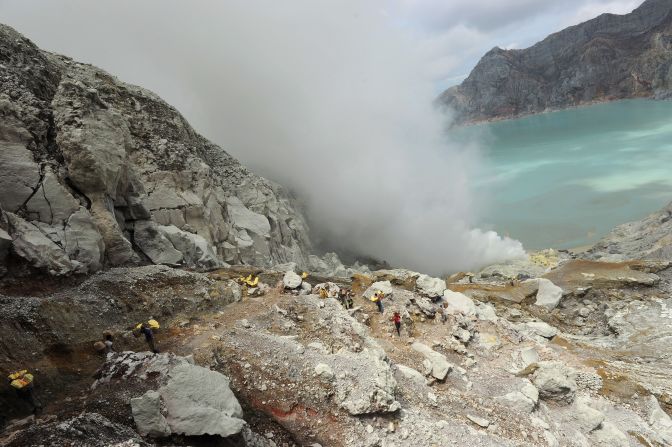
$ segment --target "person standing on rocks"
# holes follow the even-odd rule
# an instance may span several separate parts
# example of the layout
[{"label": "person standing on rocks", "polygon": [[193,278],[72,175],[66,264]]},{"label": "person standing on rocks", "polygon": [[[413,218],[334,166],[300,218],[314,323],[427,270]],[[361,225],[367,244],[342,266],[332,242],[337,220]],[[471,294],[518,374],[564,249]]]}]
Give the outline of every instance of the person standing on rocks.
[{"label": "person standing on rocks", "polygon": [[395,311],[391,320],[392,322],[393,320],[398,336],[401,336],[400,332],[401,324],[401,316],[399,312]]},{"label": "person standing on rocks", "polygon": [[346,309],[352,309],[354,306],[354,302],[353,300],[354,296],[354,292],[350,289],[347,291],[346,298]]}]

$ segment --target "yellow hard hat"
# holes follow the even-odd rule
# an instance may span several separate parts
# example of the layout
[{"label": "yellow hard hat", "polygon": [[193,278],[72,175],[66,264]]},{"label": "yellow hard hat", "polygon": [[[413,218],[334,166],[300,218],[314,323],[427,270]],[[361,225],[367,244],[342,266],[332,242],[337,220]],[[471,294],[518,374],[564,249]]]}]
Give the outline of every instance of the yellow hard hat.
[{"label": "yellow hard hat", "polygon": [[160,326],[159,322],[153,319],[149,319],[148,322],[149,326],[153,329],[159,329],[160,327]]},{"label": "yellow hard hat", "polygon": [[304,271],[301,275],[302,280],[303,279],[306,279],[308,277],[308,273]]}]

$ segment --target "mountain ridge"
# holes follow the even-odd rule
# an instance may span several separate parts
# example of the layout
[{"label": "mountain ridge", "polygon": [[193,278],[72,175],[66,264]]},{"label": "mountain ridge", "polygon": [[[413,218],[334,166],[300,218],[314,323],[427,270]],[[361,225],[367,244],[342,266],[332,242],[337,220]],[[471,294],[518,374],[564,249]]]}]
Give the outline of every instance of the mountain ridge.
[{"label": "mountain ridge", "polygon": [[496,47],[485,54],[462,84],[450,88],[443,92],[437,100],[438,104],[455,111],[457,123],[465,123],[510,118],[597,102],[637,97],[667,98],[672,96],[672,0],[647,0],[631,13],[625,15],[603,14],[593,19],[552,34],[529,48],[506,50]]}]

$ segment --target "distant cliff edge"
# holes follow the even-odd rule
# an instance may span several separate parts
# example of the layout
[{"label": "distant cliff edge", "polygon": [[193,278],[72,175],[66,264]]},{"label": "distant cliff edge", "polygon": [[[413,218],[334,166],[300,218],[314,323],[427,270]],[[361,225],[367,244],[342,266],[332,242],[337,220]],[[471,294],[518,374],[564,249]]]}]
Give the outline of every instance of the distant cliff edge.
[{"label": "distant cliff edge", "polygon": [[453,109],[458,123],[465,123],[496,119],[503,119],[596,102],[637,97],[660,98],[672,98],[672,0],[648,0],[628,15],[603,14],[596,18],[551,35],[528,49],[504,50],[497,47],[485,54],[464,82],[445,91],[438,99],[439,103]]}]

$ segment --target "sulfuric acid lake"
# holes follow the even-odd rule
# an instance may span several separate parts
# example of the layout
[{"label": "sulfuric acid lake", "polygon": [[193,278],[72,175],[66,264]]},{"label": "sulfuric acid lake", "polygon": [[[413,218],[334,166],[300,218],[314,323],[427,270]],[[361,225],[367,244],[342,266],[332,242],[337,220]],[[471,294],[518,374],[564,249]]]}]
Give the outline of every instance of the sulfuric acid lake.
[{"label": "sulfuric acid lake", "polygon": [[657,210],[672,200],[672,101],[626,100],[462,128],[455,132],[456,139],[476,139],[482,148],[486,166],[475,186],[488,201],[481,209],[481,226],[518,239],[529,249],[578,247],[593,243],[616,225],[641,218]]}]

